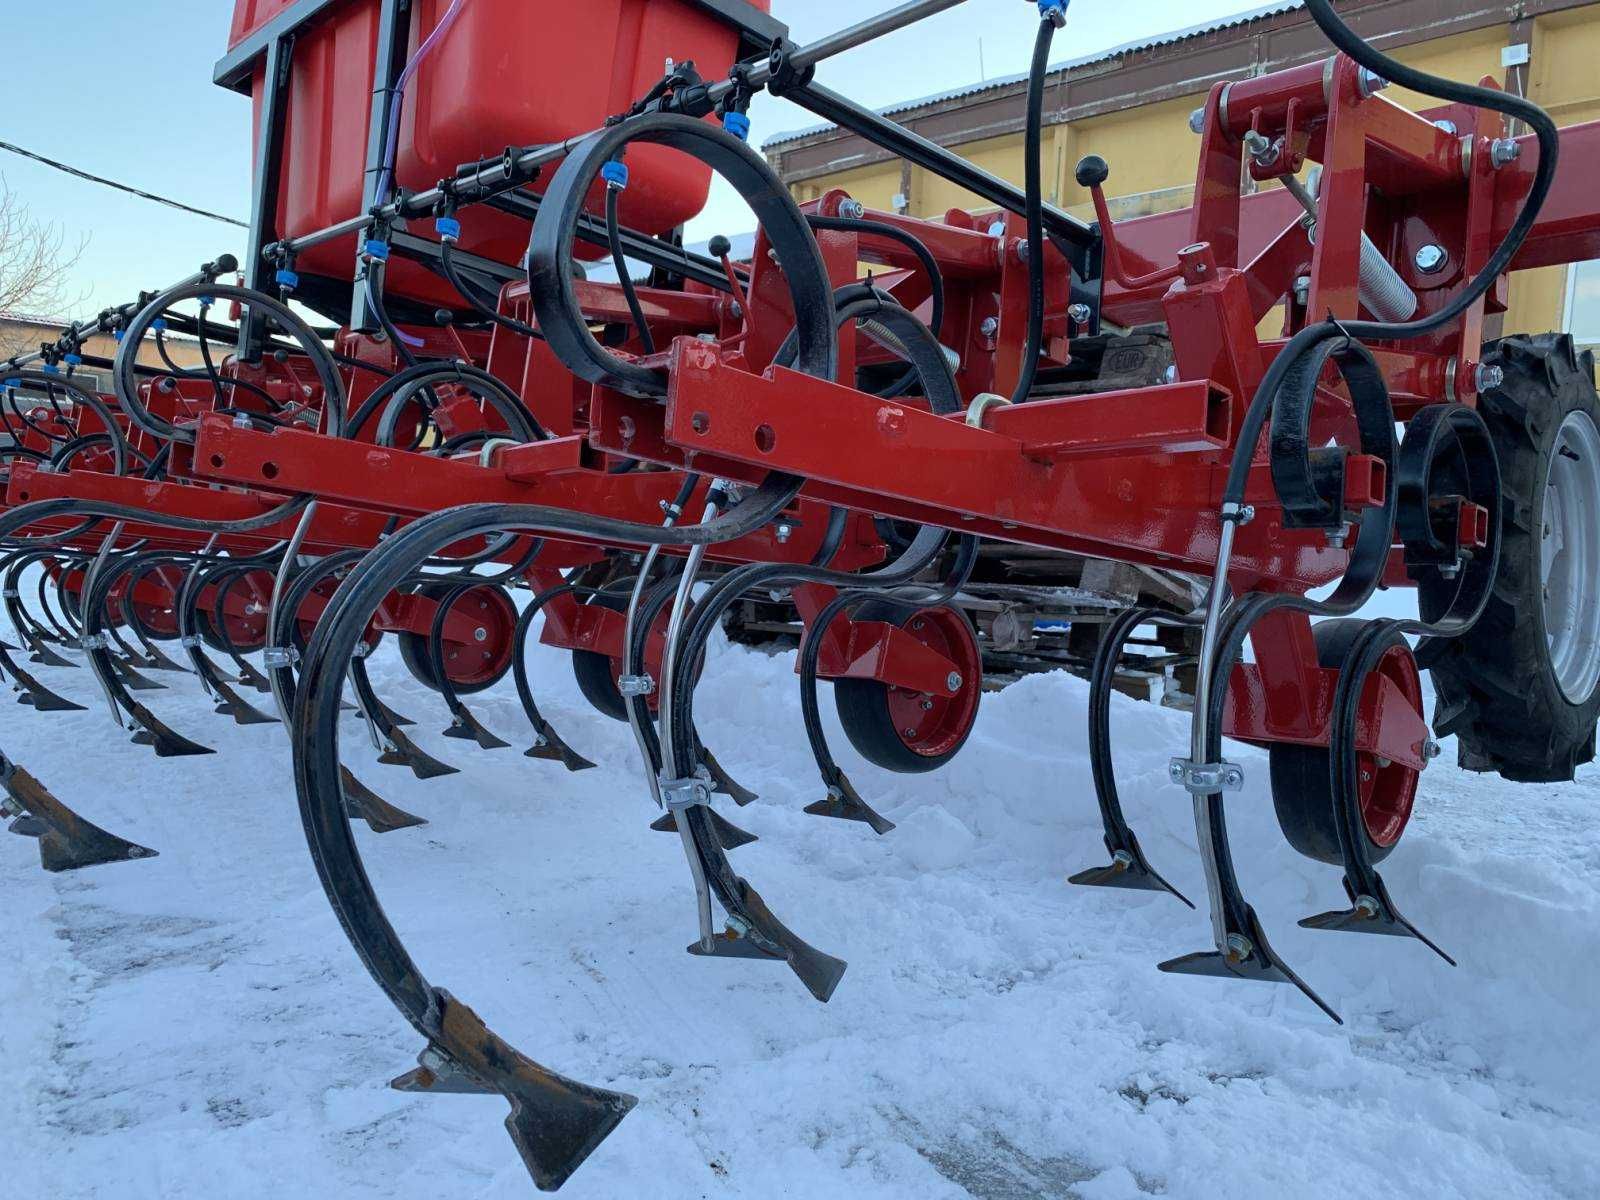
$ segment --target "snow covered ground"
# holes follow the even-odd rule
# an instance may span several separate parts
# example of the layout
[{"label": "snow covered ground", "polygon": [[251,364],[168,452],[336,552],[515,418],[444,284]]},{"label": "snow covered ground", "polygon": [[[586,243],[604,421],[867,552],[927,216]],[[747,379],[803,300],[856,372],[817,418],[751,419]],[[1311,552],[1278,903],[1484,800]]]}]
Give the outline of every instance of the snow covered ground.
[{"label": "snow covered ground", "polygon": [[[574,1077],[638,1095],[641,1103],[563,1192],[564,1196],[896,1199],[1370,1197],[1592,1198],[1600,1193],[1600,770],[1567,787],[1517,788],[1438,765],[1424,778],[1422,814],[1385,872],[1398,904],[1462,962],[1453,971],[1416,942],[1301,931],[1294,920],[1342,902],[1337,871],[1298,859],[1276,833],[1262,756],[1240,748],[1250,780],[1229,808],[1243,879],[1278,948],[1348,1019],[1339,1029],[1288,988],[1161,975],[1156,961],[1209,946],[1206,919],[1165,896],[1071,888],[1064,877],[1103,860],[1083,736],[1086,686],[1066,676],[1034,677],[986,700],[978,732],[953,767],[933,777],[897,778],[861,765],[831,728],[859,790],[900,824],[887,838],[799,812],[820,794],[799,723],[791,659],[724,647],[709,666],[699,709],[706,742],[761,801],[729,816],[761,836],[735,862],[800,935],[851,964],[832,1003],[817,1005],[782,965],[692,958],[693,902],[678,840],[653,832],[628,733],[583,705],[562,655],[540,648],[533,663],[542,706],[571,743],[603,766],[579,775],[520,756],[529,736],[508,683],[474,707],[516,749],[487,753],[437,737],[446,717],[385,650],[374,672],[389,703],[420,721],[418,740],[464,773],[428,783],[373,762],[358,721],[345,724],[346,759],[389,800],[430,819],[427,828],[361,839],[380,894],[425,971],[531,1056]],[[238,727],[212,714],[193,679],[170,676],[152,708],[180,731],[222,749],[215,757],[160,762],[109,725],[103,711],[49,716],[7,708],[0,745],[88,817],[161,852],[156,860],[50,877],[27,840],[0,838],[0,1140],[4,1194],[28,1198],[529,1197],[497,1099],[405,1096],[385,1089],[421,1047],[359,965],[319,890],[299,829],[283,731]],[[1193,898],[1203,894],[1187,797],[1166,780],[1166,760],[1185,743],[1181,716],[1127,701],[1116,708],[1124,797],[1152,860]],[[42,680],[85,703],[99,702],[88,672],[40,668]]]}]

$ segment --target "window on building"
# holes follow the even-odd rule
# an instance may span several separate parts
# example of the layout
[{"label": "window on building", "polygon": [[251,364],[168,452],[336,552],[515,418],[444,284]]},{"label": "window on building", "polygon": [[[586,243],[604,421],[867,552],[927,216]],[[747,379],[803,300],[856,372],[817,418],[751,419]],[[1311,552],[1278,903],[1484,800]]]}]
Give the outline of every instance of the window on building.
[{"label": "window on building", "polygon": [[1592,260],[1569,267],[1565,311],[1565,328],[1579,344],[1600,346],[1600,260]]}]

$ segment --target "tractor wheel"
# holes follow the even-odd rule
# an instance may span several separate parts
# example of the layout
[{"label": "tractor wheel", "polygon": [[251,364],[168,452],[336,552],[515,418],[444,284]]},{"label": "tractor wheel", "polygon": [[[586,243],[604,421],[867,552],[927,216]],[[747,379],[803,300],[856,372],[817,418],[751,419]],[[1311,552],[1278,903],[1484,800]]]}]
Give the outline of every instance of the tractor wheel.
[{"label": "tractor wheel", "polygon": [[841,678],[834,681],[835,704],[843,729],[856,751],[873,764],[896,773],[914,774],[934,771],[952,760],[965,743],[976,721],[983,680],[982,658],[976,635],[966,615],[948,606],[916,610],[882,601],[863,604],[852,617],[857,622],[880,621],[897,625],[919,641],[952,660],[963,682],[953,698],[925,694],[870,679]]},{"label": "tractor wheel", "polygon": [[1428,659],[1438,697],[1435,727],[1440,736],[1457,735],[1461,767],[1521,782],[1572,781],[1577,767],[1594,759],[1600,706],[1600,411],[1591,352],[1576,353],[1570,335],[1550,334],[1501,340],[1485,360],[1504,370],[1504,383],[1481,394],[1479,409],[1494,439],[1502,477],[1502,551],[1494,591],[1482,620],[1469,635],[1429,648]]},{"label": "tractor wheel", "polygon": [[[446,673],[457,694],[473,694],[488,690],[511,670],[518,612],[508,593],[501,586],[485,585],[471,589],[456,600],[453,610],[479,622],[486,632],[483,640],[468,644],[446,643],[443,655]],[[414,679],[433,690],[439,690],[433,672],[428,633],[402,632],[397,635],[402,660]],[[421,584],[416,593],[440,601],[457,586],[441,582]]]},{"label": "tractor wheel", "polygon": [[[1330,776],[1330,751],[1324,747],[1278,743],[1269,748],[1271,790],[1280,827],[1294,850],[1312,859],[1336,865],[1343,863]],[[1375,864],[1387,858],[1402,837],[1412,813],[1420,775],[1410,767],[1359,753],[1357,757],[1362,831],[1370,861]],[[1377,688],[1381,675],[1393,682],[1420,713],[1423,707],[1420,671],[1410,650],[1402,645],[1390,648],[1379,661],[1366,687]],[[1360,619],[1325,620],[1314,627],[1319,663],[1324,668],[1342,667],[1352,644],[1368,623]]]}]

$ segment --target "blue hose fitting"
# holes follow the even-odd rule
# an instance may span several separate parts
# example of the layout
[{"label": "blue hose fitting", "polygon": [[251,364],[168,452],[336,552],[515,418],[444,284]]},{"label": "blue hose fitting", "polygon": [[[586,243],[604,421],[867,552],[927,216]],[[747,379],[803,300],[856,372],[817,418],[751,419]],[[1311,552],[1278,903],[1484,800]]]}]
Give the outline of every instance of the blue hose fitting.
[{"label": "blue hose fitting", "polygon": [[1066,23],[1068,8],[1071,0],[1038,0],[1038,7],[1041,18],[1050,21],[1058,29],[1063,27]]},{"label": "blue hose fitting", "polygon": [[435,230],[442,241],[458,242],[462,234],[462,225],[458,219],[451,217],[438,217],[435,223]]},{"label": "blue hose fitting", "polygon": [[299,286],[300,278],[296,272],[287,268],[280,268],[275,275],[275,281],[280,288],[286,291],[294,291]]},{"label": "blue hose fitting", "polygon": [[68,353],[63,356],[63,361],[70,366],[76,367],[83,365],[83,359],[81,355],[74,353]]},{"label": "blue hose fitting", "polygon": [[600,172],[601,178],[611,187],[619,191],[625,190],[628,186],[630,174],[627,165],[619,160],[613,160],[605,163]]},{"label": "blue hose fitting", "polygon": [[386,263],[390,256],[390,246],[387,241],[375,238],[366,240],[364,247],[364,254],[366,258],[379,263]]},{"label": "blue hose fitting", "polygon": [[734,111],[729,111],[724,115],[723,122],[725,130],[742,141],[748,141],[751,128],[751,120],[746,114]]}]

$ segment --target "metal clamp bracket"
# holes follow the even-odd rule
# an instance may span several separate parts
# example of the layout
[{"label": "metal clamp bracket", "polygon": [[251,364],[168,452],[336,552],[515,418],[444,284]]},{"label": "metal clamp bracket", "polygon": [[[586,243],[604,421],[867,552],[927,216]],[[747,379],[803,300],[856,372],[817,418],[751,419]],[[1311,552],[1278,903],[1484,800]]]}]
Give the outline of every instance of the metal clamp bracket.
[{"label": "metal clamp bracket", "polygon": [[111,645],[106,634],[95,634],[81,637],[78,643],[80,649],[89,652],[109,649]]},{"label": "metal clamp bracket", "polygon": [[621,695],[626,698],[640,697],[652,695],[656,689],[656,682],[652,676],[647,673],[642,675],[626,675],[619,677],[618,686]]},{"label": "metal clamp bracket", "polygon": [[269,646],[264,649],[264,665],[270,669],[290,668],[298,664],[301,657],[299,651],[293,646],[282,647],[276,646]]},{"label": "metal clamp bracket", "polygon": [[697,777],[679,779],[660,779],[660,791],[662,802],[668,811],[679,812],[696,806],[709,804],[712,792],[710,781]]},{"label": "metal clamp bracket", "polygon": [[198,649],[202,648],[203,644],[202,638],[198,635],[188,635],[180,638],[180,645],[186,649]]},{"label": "metal clamp bracket", "polygon": [[1197,763],[1190,759],[1174,758],[1169,765],[1169,778],[1194,795],[1210,795],[1225,792],[1237,792],[1242,790],[1244,782],[1244,770],[1240,765],[1224,761],[1217,763]]}]

